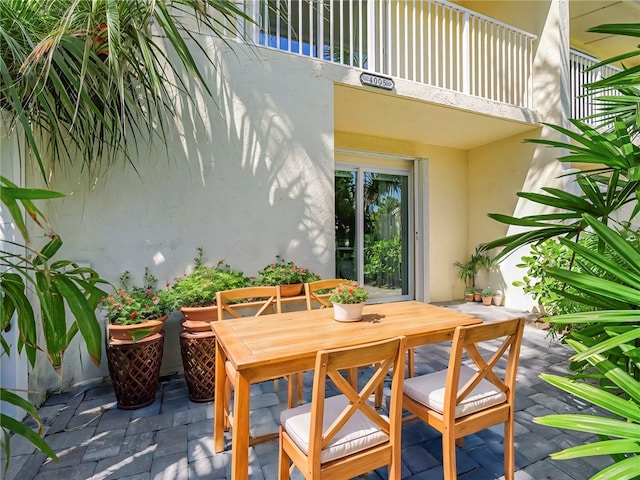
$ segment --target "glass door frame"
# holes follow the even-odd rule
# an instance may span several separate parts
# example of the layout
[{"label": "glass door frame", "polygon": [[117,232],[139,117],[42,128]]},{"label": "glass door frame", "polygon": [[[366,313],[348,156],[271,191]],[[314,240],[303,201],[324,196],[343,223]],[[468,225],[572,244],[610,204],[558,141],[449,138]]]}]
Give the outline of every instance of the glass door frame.
[{"label": "glass door frame", "polygon": [[[356,197],[356,258],[357,282],[364,285],[364,176],[365,172],[405,176],[407,177],[407,225],[406,229],[407,261],[407,294],[376,298],[370,298],[369,303],[377,303],[393,301],[403,301],[415,299],[415,279],[416,273],[415,250],[415,202],[414,167],[401,168],[382,165],[378,163],[358,163],[346,161],[340,161],[336,159],[334,171],[357,172]],[[416,160],[384,155],[379,155],[363,152],[343,151],[347,155],[368,156],[389,159]]]}]

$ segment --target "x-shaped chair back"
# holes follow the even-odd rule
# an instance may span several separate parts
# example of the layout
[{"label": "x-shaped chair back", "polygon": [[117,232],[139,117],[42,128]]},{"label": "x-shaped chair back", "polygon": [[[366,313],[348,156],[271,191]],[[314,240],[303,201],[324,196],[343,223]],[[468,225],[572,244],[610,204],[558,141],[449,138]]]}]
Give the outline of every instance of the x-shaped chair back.
[{"label": "x-shaped chair back", "polygon": [[[302,452],[293,439],[301,437],[288,431],[286,420],[280,430],[281,440],[280,479],[285,478],[290,459],[308,479],[325,479],[352,478],[385,465],[389,465],[389,478],[400,479],[400,441],[402,405],[402,385],[404,374],[404,354],[406,350],[406,337],[398,337],[387,340],[353,347],[317,352],[311,406],[296,407],[298,412],[310,408],[310,424],[308,432],[308,452]],[[392,378],[390,402],[388,416],[382,414],[369,403],[369,397],[383,382],[390,371]],[[363,367],[372,367],[373,373],[362,388],[355,387],[341,375],[341,370]],[[325,398],[327,379],[331,379],[340,395]],[[361,437],[377,437],[370,445],[362,445]]]},{"label": "x-shaped chair back", "polygon": [[[469,327],[459,327],[455,332],[449,364],[449,375],[447,379],[446,389],[445,404],[453,415],[455,410],[483,380],[487,380],[506,395],[506,401],[512,404],[514,392],[517,366],[522,335],[523,321],[518,319],[514,321],[487,323]],[[465,351],[477,372],[461,386],[459,380]],[[479,343],[495,340],[499,342],[496,349],[491,351],[489,358],[481,353],[481,347]],[[506,368],[503,374],[497,374],[496,367],[503,358],[506,358]]]}]

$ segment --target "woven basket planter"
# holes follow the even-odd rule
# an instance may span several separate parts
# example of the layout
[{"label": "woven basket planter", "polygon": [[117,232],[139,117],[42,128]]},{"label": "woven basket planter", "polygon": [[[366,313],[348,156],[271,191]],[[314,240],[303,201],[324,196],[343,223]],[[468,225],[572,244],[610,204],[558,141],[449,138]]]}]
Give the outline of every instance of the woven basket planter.
[{"label": "woven basket planter", "polygon": [[151,404],[155,401],[156,391],[160,373],[164,342],[164,330],[136,342],[116,341],[110,341],[107,346],[107,355],[109,371],[117,402],[117,407],[125,410],[142,408]]},{"label": "woven basket planter", "polygon": [[197,332],[183,331],[180,335],[180,346],[185,378],[189,393],[189,400],[200,403],[213,401],[215,390],[215,335],[209,328],[209,332]]}]

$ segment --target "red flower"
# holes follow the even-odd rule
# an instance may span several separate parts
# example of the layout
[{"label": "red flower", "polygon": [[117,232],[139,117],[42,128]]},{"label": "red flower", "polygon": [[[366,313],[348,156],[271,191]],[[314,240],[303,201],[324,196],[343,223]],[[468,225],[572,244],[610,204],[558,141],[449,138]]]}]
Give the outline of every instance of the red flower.
[{"label": "red flower", "polygon": [[118,293],[119,296],[122,297],[126,296],[126,294],[125,290],[120,290]]},{"label": "red flower", "polygon": [[138,314],[137,313],[136,311],[133,311],[130,315],[131,318],[136,318]]}]

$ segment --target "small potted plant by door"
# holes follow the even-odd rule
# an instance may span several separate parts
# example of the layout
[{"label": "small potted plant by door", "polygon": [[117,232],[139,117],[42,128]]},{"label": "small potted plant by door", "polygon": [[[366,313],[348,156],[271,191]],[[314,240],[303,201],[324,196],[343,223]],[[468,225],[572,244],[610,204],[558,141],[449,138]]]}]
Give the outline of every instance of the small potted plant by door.
[{"label": "small potted plant by door", "polygon": [[495,292],[492,288],[488,287],[484,289],[483,289],[481,293],[482,301],[483,305],[487,306],[491,306]]},{"label": "small potted plant by door", "polygon": [[298,265],[292,261],[287,261],[283,258],[277,255],[277,262],[268,265],[261,270],[253,283],[257,285],[270,285],[275,286],[280,285],[281,296],[285,297],[296,296],[301,294],[304,283],[319,280],[319,276],[311,272],[307,269]]},{"label": "small potted plant by door", "polygon": [[352,282],[339,286],[332,290],[329,297],[329,301],[333,304],[334,314],[334,320],[342,322],[351,322],[361,320],[363,308],[368,297],[368,291],[356,282]]},{"label": "small potted plant by door", "polygon": [[465,287],[465,293],[464,291],[465,301],[468,302],[473,302],[474,300],[474,291],[473,287]]},{"label": "small potted plant by door", "polygon": [[154,402],[160,373],[164,342],[164,333],[163,328],[169,309],[162,291],[155,290],[156,279],[146,268],[144,278],[144,287],[129,286],[130,274],[125,271],[120,278],[120,286],[113,294],[103,298],[101,305],[105,312],[108,320],[107,358],[110,376],[116,397],[118,409],[134,409],[146,406]]},{"label": "small potted plant by door", "polygon": [[501,306],[504,298],[502,292],[498,290],[494,295],[493,298],[493,304],[497,306]]}]

